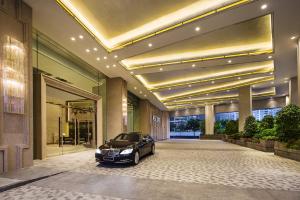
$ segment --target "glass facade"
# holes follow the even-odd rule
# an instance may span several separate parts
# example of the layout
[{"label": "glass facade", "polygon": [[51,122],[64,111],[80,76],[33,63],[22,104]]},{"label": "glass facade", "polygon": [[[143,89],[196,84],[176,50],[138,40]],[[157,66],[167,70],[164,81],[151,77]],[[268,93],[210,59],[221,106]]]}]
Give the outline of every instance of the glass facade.
[{"label": "glass facade", "polygon": [[266,115],[270,115],[274,117],[278,114],[277,113],[283,108],[271,108],[269,109],[265,109],[253,110],[253,113],[252,111],[254,118],[255,116],[256,120],[261,121]]},{"label": "glass facade", "polygon": [[204,120],[205,119],[205,115],[203,113],[202,115],[198,115],[182,116],[178,116],[170,117],[170,134],[171,138],[178,137],[199,137],[200,133],[201,134],[200,130],[194,131],[196,132],[189,130],[189,128],[187,126],[188,121],[192,119],[194,119],[200,121],[200,122]]}]

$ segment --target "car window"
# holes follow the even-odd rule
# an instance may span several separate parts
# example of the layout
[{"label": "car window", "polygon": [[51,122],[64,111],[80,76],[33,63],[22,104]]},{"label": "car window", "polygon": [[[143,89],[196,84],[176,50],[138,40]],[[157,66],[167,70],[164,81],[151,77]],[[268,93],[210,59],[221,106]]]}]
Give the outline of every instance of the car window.
[{"label": "car window", "polygon": [[140,140],[140,136],[139,134],[129,133],[131,134],[127,134],[123,133],[125,134],[121,134],[114,139],[116,141],[123,141],[134,142],[138,142]]}]

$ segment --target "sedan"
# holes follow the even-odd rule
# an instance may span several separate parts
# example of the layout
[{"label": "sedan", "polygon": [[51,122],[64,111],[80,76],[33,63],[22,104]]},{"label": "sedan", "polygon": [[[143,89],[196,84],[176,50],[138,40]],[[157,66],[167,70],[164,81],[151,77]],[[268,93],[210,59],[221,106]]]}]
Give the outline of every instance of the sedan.
[{"label": "sedan", "polygon": [[104,163],[104,162],[111,163],[132,163],[136,166],[139,162],[140,158],[146,155],[155,153],[155,145],[154,141],[152,137],[148,135],[143,135],[138,132],[132,132],[128,133],[122,133],[117,136],[113,139],[96,149],[95,157],[97,162]]}]

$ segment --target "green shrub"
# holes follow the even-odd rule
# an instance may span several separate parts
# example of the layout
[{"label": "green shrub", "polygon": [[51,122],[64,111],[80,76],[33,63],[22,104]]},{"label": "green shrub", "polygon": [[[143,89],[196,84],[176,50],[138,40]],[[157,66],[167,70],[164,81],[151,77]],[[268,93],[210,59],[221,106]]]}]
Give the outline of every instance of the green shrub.
[{"label": "green shrub", "polygon": [[300,139],[300,109],[298,106],[290,104],[282,109],[278,114],[275,121],[276,127],[276,131],[280,141],[287,142],[292,142],[297,140]]},{"label": "green shrub", "polygon": [[265,129],[260,132],[254,136],[256,138],[266,140],[277,140],[278,138],[276,130],[274,128],[272,129]]},{"label": "green shrub", "polygon": [[214,125],[214,132],[217,134],[223,134],[225,132],[225,128],[227,121],[223,120],[221,121],[216,121]]},{"label": "green shrub", "polygon": [[296,149],[296,150],[300,150],[300,139],[297,140],[287,144],[287,148]]},{"label": "green shrub", "polygon": [[241,138],[243,134],[242,132],[236,132],[238,133],[234,133],[232,136],[232,138],[237,140]]},{"label": "green shrub", "polygon": [[205,132],[205,120],[201,120],[199,126],[200,131],[204,136]]},{"label": "green shrub", "polygon": [[274,120],[273,116],[269,115],[266,115],[262,120],[259,127],[260,127],[261,132],[262,131],[266,129],[272,129],[274,126]]},{"label": "green shrub", "polygon": [[256,119],[252,116],[250,116],[246,118],[244,128],[244,134],[243,136],[247,138],[250,138],[259,133],[258,122],[257,124]]},{"label": "green shrub", "polygon": [[238,133],[238,122],[233,120],[231,120],[227,122],[225,128],[224,133],[227,135],[232,135]]}]

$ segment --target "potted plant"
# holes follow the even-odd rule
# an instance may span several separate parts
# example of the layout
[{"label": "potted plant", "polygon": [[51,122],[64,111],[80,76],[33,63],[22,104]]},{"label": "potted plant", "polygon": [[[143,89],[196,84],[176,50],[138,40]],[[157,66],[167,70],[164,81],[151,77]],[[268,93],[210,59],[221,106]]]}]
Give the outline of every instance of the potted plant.
[{"label": "potted plant", "polygon": [[282,109],[278,114],[275,121],[276,133],[277,131],[278,139],[279,141],[275,142],[274,147],[275,156],[276,155],[300,161],[300,109],[298,106],[290,104]]},{"label": "potted plant", "polygon": [[240,140],[240,144],[244,146],[248,145],[247,144],[247,142],[251,141],[252,137],[259,132],[258,124],[256,120],[253,116],[248,116],[245,121],[244,130],[242,136]]},{"label": "potted plant", "polygon": [[233,135],[237,133],[238,133],[238,125],[237,121],[233,120],[231,120],[226,123],[224,132],[225,136],[225,141],[233,142],[234,138]]}]

